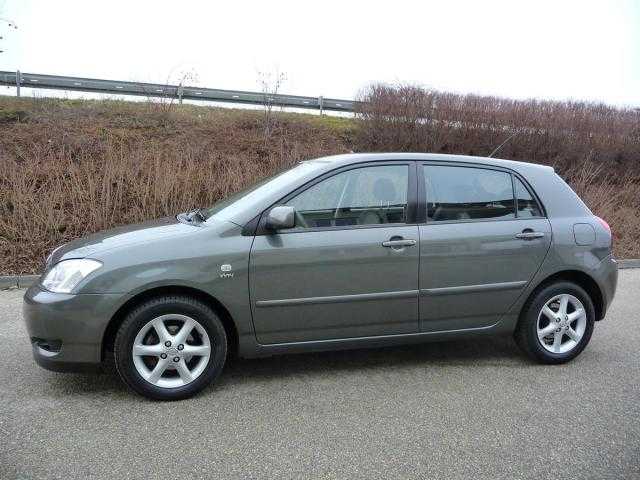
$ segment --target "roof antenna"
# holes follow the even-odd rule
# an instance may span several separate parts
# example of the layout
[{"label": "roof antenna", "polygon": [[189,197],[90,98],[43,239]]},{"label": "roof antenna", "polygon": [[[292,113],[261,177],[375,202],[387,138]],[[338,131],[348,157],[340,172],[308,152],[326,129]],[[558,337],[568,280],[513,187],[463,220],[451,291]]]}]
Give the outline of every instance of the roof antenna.
[{"label": "roof antenna", "polygon": [[496,148],[494,149],[488,157],[488,158],[492,158],[494,154],[496,154],[502,147],[519,133],[520,132],[516,131],[505,140]]}]

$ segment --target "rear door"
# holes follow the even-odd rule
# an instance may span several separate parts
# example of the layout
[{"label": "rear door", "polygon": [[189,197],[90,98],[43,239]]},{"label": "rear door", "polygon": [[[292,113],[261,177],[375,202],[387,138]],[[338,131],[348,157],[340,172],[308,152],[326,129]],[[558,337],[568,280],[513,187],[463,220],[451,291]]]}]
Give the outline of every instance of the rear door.
[{"label": "rear door", "polygon": [[257,235],[254,240],[250,260],[250,287],[254,324],[258,341],[263,344],[325,340],[418,332],[418,226],[414,223],[417,186],[414,162],[395,162],[387,164],[377,163],[354,166],[330,174],[280,202],[296,208],[296,227],[291,229]]},{"label": "rear door", "polygon": [[490,167],[425,164],[418,168],[420,197],[427,202],[420,206],[426,222],[420,226],[420,315],[421,331],[441,331],[485,327],[496,323],[514,302],[538,269],[547,254],[551,240],[551,230],[549,222],[531,191],[519,177],[508,171]]}]

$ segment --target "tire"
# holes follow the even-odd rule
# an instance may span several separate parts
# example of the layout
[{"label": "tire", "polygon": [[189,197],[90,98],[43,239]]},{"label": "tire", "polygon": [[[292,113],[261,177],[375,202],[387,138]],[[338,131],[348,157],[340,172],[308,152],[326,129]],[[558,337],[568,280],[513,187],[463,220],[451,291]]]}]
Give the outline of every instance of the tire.
[{"label": "tire", "polygon": [[[579,355],[587,345],[593,332],[595,321],[595,311],[593,303],[589,295],[579,286],[567,280],[546,285],[534,292],[524,306],[517,326],[514,335],[517,344],[532,359],[544,364],[560,364],[568,362]],[[562,308],[564,299],[566,307],[563,314]],[[584,314],[580,314],[580,307]]]},{"label": "tire", "polygon": [[122,380],[137,393],[153,400],[177,400],[189,398],[199,392],[215,380],[222,372],[227,357],[227,336],[221,320],[209,306],[191,297],[182,295],[170,295],[153,298],[139,305],[127,314],[117,333],[114,346],[115,366]]}]

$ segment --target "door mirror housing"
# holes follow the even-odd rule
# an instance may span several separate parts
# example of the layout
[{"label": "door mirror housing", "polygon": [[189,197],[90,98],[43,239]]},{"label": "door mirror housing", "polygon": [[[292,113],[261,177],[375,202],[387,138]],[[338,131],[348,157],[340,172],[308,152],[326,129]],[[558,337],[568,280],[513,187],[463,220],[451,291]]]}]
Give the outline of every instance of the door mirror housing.
[{"label": "door mirror housing", "polygon": [[290,206],[277,206],[270,210],[267,216],[265,226],[269,230],[275,230],[293,228],[295,225],[295,208]]}]

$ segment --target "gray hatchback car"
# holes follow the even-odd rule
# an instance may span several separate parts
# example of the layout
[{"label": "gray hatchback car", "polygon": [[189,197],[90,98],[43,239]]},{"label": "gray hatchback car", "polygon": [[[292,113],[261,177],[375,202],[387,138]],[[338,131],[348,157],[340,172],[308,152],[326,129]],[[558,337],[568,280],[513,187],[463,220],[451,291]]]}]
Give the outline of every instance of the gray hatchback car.
[{"label": "gray hatchback car", "polygon": [[603,319],[615,293],[618,267],[612,256],[612,235],[605,221],[595,216],[551,167],[498,159],[428,154],[351,154],[306,161],[211,207],[143,224],[112,229],[71,242],[52,251],[41,279],[24,294],[24,315],[37,364],[55,371],[98,369],[112,360],[125,383],[140,394],[157,399],[181,399],[195,394],[217,378],[230,354],[251,357],[297,352],[381,346],[513,333],[519,346],[533,359],[550,365],[566,362],[577,356],[590,341],[595,321]]}]

